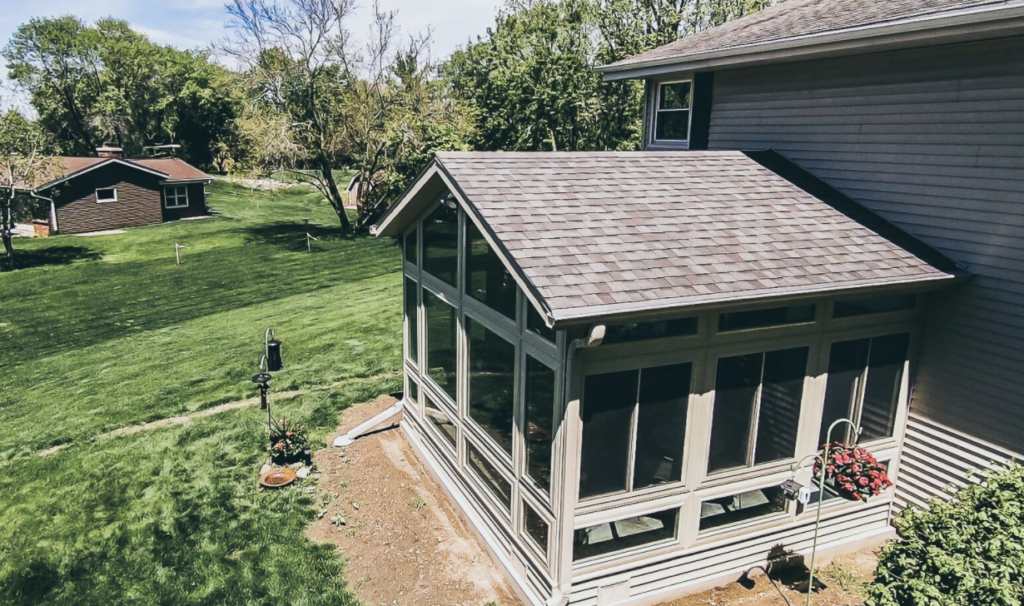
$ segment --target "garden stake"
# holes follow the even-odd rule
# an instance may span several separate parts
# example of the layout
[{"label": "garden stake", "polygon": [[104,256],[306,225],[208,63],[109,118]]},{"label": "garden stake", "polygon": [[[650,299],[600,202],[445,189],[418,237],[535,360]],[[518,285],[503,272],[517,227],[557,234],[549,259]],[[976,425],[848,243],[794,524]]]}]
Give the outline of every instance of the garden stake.
[{"label": "garden stake", "polygon": [[175,245],[176,265],[180,266],[180,253],[179,251],[186,248],[186,246],[180,245],[179,244],[175,242],[174,247]]},{"label": "garden stake", "polygon": [[306,235],[307,248],[310,253],[311,251],[311,241],[318,241],[318,239],[307,232]]},{"label": "garden stake", "polygon": [[816,551],[819,534],[822,509],[824,498],[825,477],[827,466],[827,460],[832,431],[838,425],[844,423],[849,424],[854,430],[857,438],[863,430],[850,420],[845,418],[837,420],[830,425],[826,435],[826,441],[821,455],[822,461],[818,488],[819,492],[818,499],[814,534],[812,545],[809,579],[807,594],[806,606],[812,606],[812,602],[814,575],[814,570],[816,558]]}]

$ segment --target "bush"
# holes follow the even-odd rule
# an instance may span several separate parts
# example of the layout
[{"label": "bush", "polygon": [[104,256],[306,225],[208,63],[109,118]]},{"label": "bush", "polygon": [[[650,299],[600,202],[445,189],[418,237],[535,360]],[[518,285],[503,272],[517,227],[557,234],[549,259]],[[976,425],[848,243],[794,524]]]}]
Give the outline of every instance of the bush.
[{"label": "bush", "polygon": [[913,507],[903,511],[894,521],[900,539],[885,546],[881,552],[875,579],[867,588],[868,606],[1020,606],[1024,601],[1024,501],[1024,466],[1013,466],[982,476],[983,483],[950,491],[953,500],[931,499],[928,511]]}]

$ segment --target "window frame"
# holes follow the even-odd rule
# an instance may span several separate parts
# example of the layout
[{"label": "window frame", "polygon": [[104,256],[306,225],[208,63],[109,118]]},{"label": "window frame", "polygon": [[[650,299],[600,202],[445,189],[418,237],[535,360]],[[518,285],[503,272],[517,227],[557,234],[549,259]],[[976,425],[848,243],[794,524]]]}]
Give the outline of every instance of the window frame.
[{"label": "window frame", "polygon": [[[694,78],[692,77],[676,79],[655,82],[655,91],[651,114],[652,118],[651,123],[650,140],[653,145],[670,145],[688,148],[692,132],[693,103],[694,93]],[[687,135],[685,139],[661,139],[657,138],[658,122],[661,112],[679,112],[687,110]],[[663,110],[659,109],[662,98],[662,91],[666,85],[689,83],[690,87],[690,103],[687,109],[669,109]]]},{"label": "window frame", "polygon": [[[96,188],[94,194],[96,203],[101,204],[115,202],[119,201],[118,191],[118,187],[114,186],[110,187]],[[113,197],[109,199],[101,199],[99,192],[103,191],[110,191],[113,193]]]},{"label": "window frame", "polygon": [[[168,185],[163,187],[164,199],[164,209],[177,209],[186,208],[189,206],[188,185]],[[179,204],[178,201],[184,196],[185,204]],[[184,195],[179,195],[176,190],[180,189],[184,191]],[[173,197],[175,204],[169,204]],[[170,191],[174,191],[173,195],[168,195]]]}]

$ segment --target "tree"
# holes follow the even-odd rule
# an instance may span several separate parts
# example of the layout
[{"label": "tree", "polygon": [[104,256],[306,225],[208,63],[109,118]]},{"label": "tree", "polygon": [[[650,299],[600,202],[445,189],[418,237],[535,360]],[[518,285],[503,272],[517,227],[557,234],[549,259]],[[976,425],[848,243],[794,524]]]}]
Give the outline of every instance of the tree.
[{"label": "tree", "polygon": [[49,154],[51,147],[51,139],[45,132],[15,109],[9,109],[0,116],[0,239],[4,245],[6,269],[13,270],[16,266],[15,251],[13,243],[13,232],[16,222],[31,217],[38,201],[26,194],[26,188],[51,180],[57,173],[56,161]]},{"label": "tree", "polygon": [[932,498],[926,510],[911,506],[896,516],[895,524],[900,539],[884,546],[879,557],[875,580],[867,586],[868,606],[1006,606],[1024,604],[1024,586],[1021,582],[1021,572],[1024,568],[1024,466],[1012,465],[1008,468],[987,473],[978,482],[950,491],[946,498]]}]

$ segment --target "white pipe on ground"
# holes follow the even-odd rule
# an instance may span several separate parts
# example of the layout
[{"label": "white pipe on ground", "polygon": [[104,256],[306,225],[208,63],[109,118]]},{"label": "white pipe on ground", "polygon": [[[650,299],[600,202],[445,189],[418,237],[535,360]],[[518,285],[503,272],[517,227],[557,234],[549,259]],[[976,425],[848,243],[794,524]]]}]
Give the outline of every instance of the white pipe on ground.
[{"label": "white pipe on ground", "polygon": [[357,439],[388,419],[402,411],[403,401],[401,401],[354,428],[344,435],[336,438],[333,443],[333,447],[348,447]]}]

